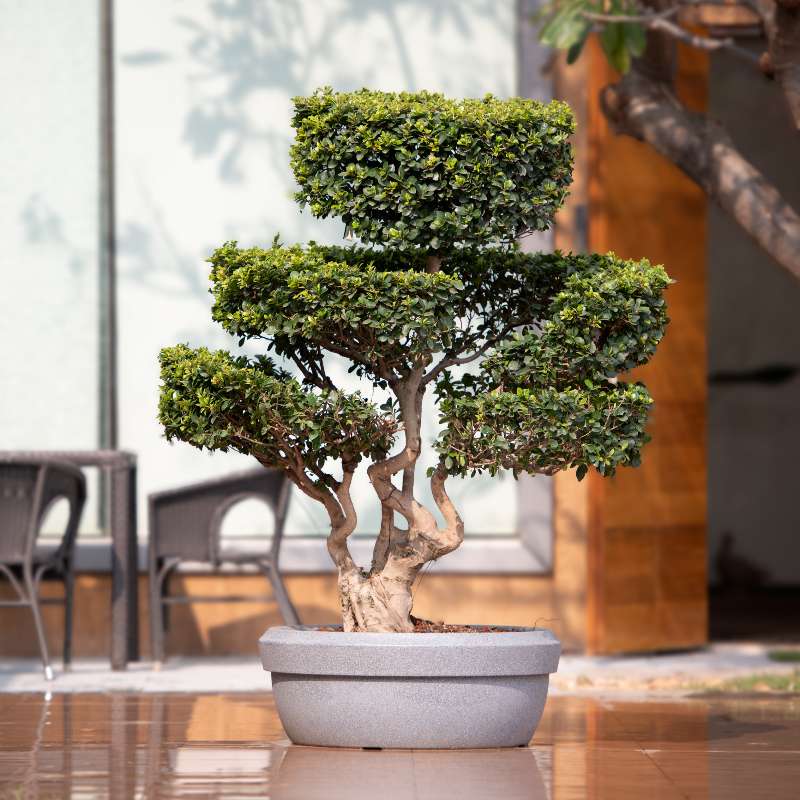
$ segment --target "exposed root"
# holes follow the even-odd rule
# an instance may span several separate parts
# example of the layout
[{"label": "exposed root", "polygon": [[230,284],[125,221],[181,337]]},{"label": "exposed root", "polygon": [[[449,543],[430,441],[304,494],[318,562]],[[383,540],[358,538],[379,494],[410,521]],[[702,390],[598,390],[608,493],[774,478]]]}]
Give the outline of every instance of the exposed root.
[{"label": "exposed root", "polygon": [[339,573],[339,586],[342,605],[344,630],[351,632],[361,631],[378,632],[409,632],[413,630],[410,614],[412,602],[411,584],[404,580],[395,580],[380,574],[368,575],[356,569],[352,571]]}]

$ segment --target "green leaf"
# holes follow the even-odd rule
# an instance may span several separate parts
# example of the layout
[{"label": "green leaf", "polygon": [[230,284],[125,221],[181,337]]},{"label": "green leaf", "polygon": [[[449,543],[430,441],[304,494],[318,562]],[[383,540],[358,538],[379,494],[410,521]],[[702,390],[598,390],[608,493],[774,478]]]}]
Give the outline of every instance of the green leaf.
[{"label": "green leaf", "polygon": [[558,49],[568,49],[581,39],[585,40],[591,25],[582,15],[585,0],[577,0],[566,5],[564,11],[554,17],[550,24],[543,29],[541,35],[542,42]]},{"label": "green leaf", "polygon": [[630,54],[635,57],[640,57],[643,53],[645,49],[647,40],[646,33],[644,26],[636,23],[623,23],[624,34],[626,46]]},{"label": "green leaf", "polygon": [[607,23],[600,34],[601,44],[609,62],[618,72],[624,74],[628,71],[630,64],[630,57],[626,42],[624,25],[620,23]]},{"label": "green leaf", "polygon": [[540,30],[539,37],[544,44],[561,49],[565,46],[562,42],[565,36],[565,32],[579,19],[584,0],[566,0],[566,2],[550,5],[553,12]]},{"label": "green leaf", "polygon": [[576,62],[580,55],[584,47],[592,28],[591,23],[586,20],[583,30],[580,35],[576,37],[567,50],[566,60],[568,64],[572,64]]}]

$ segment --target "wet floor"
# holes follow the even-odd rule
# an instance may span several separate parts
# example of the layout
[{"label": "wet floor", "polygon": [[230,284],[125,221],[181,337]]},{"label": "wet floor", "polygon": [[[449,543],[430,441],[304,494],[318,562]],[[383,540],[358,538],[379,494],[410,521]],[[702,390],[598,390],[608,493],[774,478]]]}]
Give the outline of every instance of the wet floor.
[{"label": "wet floor", "polygon": [[550,697],[540,728],[529,748],[500,751],[361,751],[293,747],[286,739],[268,692],[256,694],[60,694],[49,700],[39,694],[0,694],[0,798],[98,798],[203,797],[321,800],[501,799],[506,800],[593,798],[661,800],[668,798],[770,798],[800,798],[800,700],[796,698],[695,699],[677,702],[634,702],[563,696]]}]

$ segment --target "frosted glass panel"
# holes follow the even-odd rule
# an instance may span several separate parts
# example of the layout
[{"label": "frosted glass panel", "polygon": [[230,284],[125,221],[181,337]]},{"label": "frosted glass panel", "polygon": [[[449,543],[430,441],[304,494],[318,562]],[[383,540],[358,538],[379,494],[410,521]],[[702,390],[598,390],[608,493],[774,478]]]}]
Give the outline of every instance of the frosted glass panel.
[{"label": "frosted glass panel", "polygon": [[[210,321],[206,257],[215,246],[232,237],[244,245],[268,244],[277,231],[285,241],[341,241],[342,225],[301,214],[291,198],[293,183],[289,167],[291,97],[327,84],[344,91],[366,86],[389,90],[437,89],[454,96],[511,95],[516,87],[515,0],[393,0],[257,0],[233,2],[167,2],[163,0],[120,0],[117,5],[118,218],[120,287],[120,416],[122,445],[139,453],[141,501],[148,492],[251,466],[251,460],[232,454],[205,455],[184,444],[166,445],[156,420],[159,347],[181,341],[236,350],[234,342]],[[470,532],[512,534],[517,528],[516,489],[511,478],[470,481],[454,488]],[[319,505],[295,492],[287,528],[289,534],[324,532],[328,518]],[[362,510],[358,531],[374,534],[379,524],[375,498],[363,472],[354,493]],[[435,421],[427,412],[425,438],[434,436]]]},{"label": "frosted glass panel", "polygon": [[[0,410],[1,448],[36,449],[96,448],[98,439],[98,166],[97,3],[93,0],[73,0],[67,4],[45,0],[0,0],[0,94],[3,111],[2,134],[3,153],[0,181],[0,268],[3,289],[0,293]],[[83,526],[96,529],[97,519],[91,504],[98,494],[92,490]]]}]

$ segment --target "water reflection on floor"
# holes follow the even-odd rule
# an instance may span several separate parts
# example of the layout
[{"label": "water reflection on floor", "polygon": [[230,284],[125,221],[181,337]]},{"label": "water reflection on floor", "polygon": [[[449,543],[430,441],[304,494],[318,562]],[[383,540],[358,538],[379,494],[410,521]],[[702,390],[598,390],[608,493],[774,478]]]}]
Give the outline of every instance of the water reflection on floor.
[{"label": "water reflection on floor", "polygon": [[269,693],[256,694],[201,695],[63,694],[48,700],[42,695],[0,695],[0,800],[34,797],[50,798],[251,797],[299,800],[385,800],[438,799],[565,800],[569,798],[795,798],[800,797],[800,700],[793,698],[696,699],[679,702],[633,702],[562,696],[550,698],[539,730],[529,748],[499,751],[361,751],[293,747],[285,738]]}]

